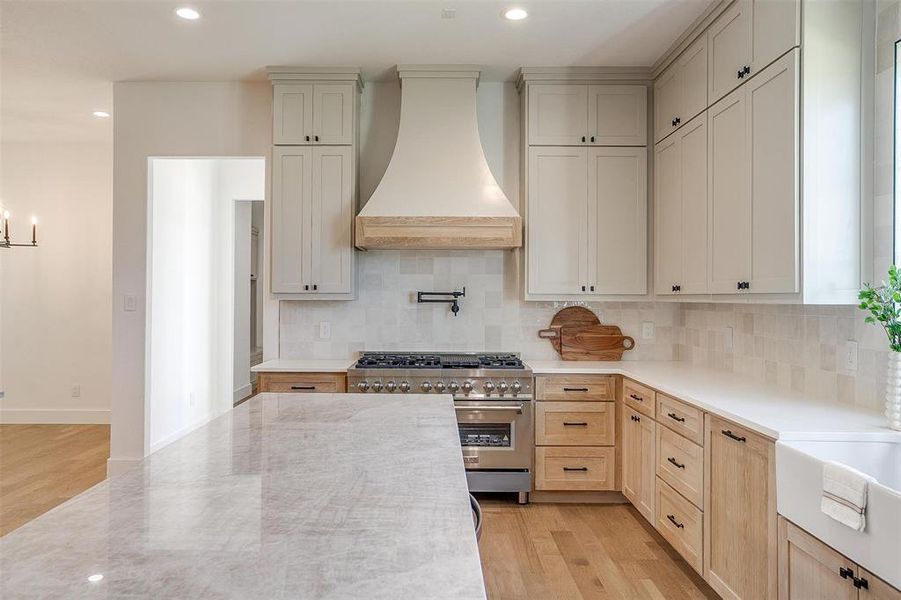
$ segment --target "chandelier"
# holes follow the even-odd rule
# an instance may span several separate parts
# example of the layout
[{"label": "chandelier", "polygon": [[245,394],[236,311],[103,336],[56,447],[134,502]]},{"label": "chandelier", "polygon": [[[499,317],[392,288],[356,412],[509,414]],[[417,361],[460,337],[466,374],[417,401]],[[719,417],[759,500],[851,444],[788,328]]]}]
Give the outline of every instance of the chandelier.
[{"label": "chandelier", "polygon": [[32,216],[32,238],[31,243],[12,243],[10,239],[9,229],[10,225],[10,214],[8,211],[4,211],[3,216],[3,236],[0,240],[0,248],[25,247],[37,247],[37,241],[36,233],[37,219]]}]

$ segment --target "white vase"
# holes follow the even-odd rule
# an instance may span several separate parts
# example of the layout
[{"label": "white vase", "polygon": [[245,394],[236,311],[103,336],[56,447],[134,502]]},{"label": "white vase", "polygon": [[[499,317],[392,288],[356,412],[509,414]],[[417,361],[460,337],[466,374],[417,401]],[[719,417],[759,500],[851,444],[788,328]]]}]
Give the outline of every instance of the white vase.
[{"label": "white vase", "polygon": [[901,431],[901,352],[890,351],[888,358],[886,383],[885,412],[890,428]]}]

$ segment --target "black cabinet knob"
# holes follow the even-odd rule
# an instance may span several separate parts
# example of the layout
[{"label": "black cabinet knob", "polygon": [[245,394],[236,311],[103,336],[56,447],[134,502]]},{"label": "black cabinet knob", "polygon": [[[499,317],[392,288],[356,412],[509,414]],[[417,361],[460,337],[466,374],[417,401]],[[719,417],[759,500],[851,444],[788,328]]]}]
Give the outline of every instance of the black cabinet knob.
[{"label": "black cabinet knob", "polygon": [[678,125],[681,123],[681,119],[680,117],[676,117],[674,120],[674,124],[677,125]]},{"label": "black cabinet knob", "polygon": [[594,143],[595,141],[595,136],[591,136],[590,138],[590,142]]},{"label": "black cabinet knob", "polygon": [[319,142],[319,136],[318,135],[314,136],[314,142]]},{"label": "black cabinet knob", "polygon": [[590,291],[593,292],[595,291],[595,286],[591,285],[593,286],[590,286]]},{"label": "black cabinet knob", "polygon": [[314,291],[318,290],[318,286],[317,284],[313,284],[312,288]]},{"label": "black cabinet knob", "polygon": [[306,136],[305,137],[305,141],[309,142],[310,140],[310,136],[308,135]]},{"label": "black cabinet knob", "polygon": [[581,286],[581,291],[584,292],[586,291],[586,286],[582,285],[584,286]]},{"label": "black cabinet knob", "polygon": [[844,579],[848,579],[849,577],[853,577],[853,570],[849,568],[845,567],[840,567],[839,570],[839,575]]},{"label": "black cabinet knob", "polygon": [[303,286],[305,291],[309,291],[309,287],[311,287],[307,284]]},{"label": "black cabinet knob", "polygon": [[581,140],[583,143],[586,142],[586,136],[583,136],[582,135]]}]

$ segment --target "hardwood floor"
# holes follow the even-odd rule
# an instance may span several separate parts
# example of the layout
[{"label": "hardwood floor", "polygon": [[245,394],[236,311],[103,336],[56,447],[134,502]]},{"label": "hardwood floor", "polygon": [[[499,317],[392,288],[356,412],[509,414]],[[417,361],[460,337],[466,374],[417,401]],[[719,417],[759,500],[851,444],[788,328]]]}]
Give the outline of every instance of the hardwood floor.
[{"label": "hardwood floor", "polygon": [[492,600],[545,599],[575,600],[642,599],[668,600],[718,598],[716,594],[685,561],[681,559],[631,505],[533,504],[525,506],[479,497],[484,516],[480,550],[488,597]]},{"label": "hardwood floor", "polygon": [[0,425],[0,537],[8,533],[106,478],[107,459],[109,455],[109,425],[9,425]]}]

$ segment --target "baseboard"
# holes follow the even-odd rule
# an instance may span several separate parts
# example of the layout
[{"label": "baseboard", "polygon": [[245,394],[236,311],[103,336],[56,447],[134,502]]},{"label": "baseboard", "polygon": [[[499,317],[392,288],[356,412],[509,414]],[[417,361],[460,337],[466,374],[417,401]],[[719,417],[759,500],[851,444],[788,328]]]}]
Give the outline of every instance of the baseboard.
[{"label": "baseboard", "polygon": [[110,424],[110,410],[72,409],[8,409],[0,409],[0,423],[5,424]]},{"label": "baseboard", "polygon": [[128,471],[141,463],[141,459],[117,459],[109,458],[107,462],[107,477],[111,477]]},{"label": "baseboard", "polygon": [[611,491],[591,492],[579,491],[575,492],[569,491],[550,492],[544,491],[534,491],[530,493],[530,502],[539,503],[579,503],[602,504],[617,504],[628,503],[628,500],[619,491]]},{"label": "baseboard", "polygon": [[217,418],[229,410],[227,409],[208,416],[184,427],[170,434],[158,441],[152,444],[149,449],[147,454],[149,455],[174,442],[191,432],[205,425],[214,419]]},{"label": "baseboard", "polygon": [[233,402],[236,403],[246,398],[252,394],[253,390],[252,382],[245,385],[233,391]]}]

